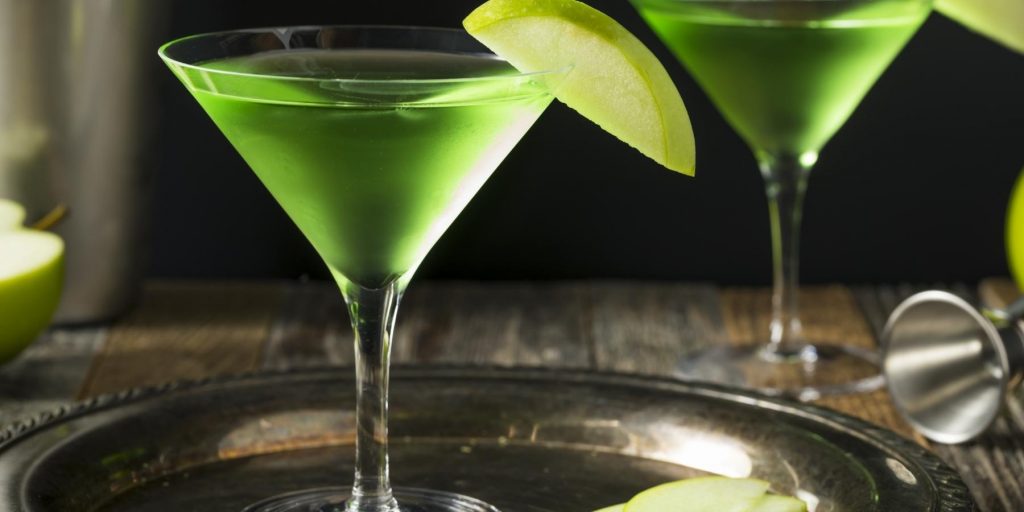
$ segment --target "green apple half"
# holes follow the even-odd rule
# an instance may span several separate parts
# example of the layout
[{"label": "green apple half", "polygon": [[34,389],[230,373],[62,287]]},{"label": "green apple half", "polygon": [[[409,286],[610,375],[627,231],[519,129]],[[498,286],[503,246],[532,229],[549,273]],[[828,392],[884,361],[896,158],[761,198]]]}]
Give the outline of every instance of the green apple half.
[{"label": "green apple half", "polygon": [[0,200],[0,363],[11,359],[32,342],[49,324],[58,305],[63,283],[64,244],[61,238],[51,233],[21,228],[24,211],[18,204],[5,200]]}]

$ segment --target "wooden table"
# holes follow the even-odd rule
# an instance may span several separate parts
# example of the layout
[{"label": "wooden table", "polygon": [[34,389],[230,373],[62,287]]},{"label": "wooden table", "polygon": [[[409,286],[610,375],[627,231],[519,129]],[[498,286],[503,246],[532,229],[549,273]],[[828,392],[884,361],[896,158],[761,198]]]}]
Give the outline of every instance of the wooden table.
[{"label": "wooden table", "polygon": [[[680,283],[596,281],[539,283],[415,283],[402,305],[394,356],[397,363],[446,363],[564,367],[670,375],[679,357],[693,348],[712,343],[745,342],[762,333],[768,321],[769,293],[764,289],[720,288],[710,285]],[[314,282],[154,282],[147,285],[139,307],[115,325],[51,331],[15,361],[0,370],[0,422],[9,422],[71,400],[148,384],[264,369],[351,363],[351,336],[346,315],[333,284]],[[983,512],[1024,512],[1024,393],[1019,393],[990,433],[975,442],[958,446],[928,445],[897,416],[883,390],[872,394],[822,399],[821,404],[875,422],[929,446],[964,476]],[[804,288],[804,325],[810,336],[871,347],[894,304],[917,289],[909,286],[851,288],[835,285]],[[991,280],[977,291],[957,286],[954,291],[970,299],[1000,306],[1018,293],[1007,280]]]}]

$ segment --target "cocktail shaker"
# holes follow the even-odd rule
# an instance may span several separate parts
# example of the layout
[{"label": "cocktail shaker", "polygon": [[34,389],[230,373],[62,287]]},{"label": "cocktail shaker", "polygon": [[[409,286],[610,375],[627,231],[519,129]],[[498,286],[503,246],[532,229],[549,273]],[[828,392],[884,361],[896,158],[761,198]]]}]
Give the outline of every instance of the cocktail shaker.
[{"label": "cocktail shaker", "polygon": [[162,0],[0,0],[0,196],[24,203],[30,220],[37,219],[59,205],[67,206],[69,214],[55,229],[66,241],[66,285],[56,319],[60,323],[94,322],[112,317],[127,308],[138,289],[142,267],[144,233],[150,173],[143,163],[142,148],[148,124],[147,99],[154,86],[149,69],[158,65],[155,51],[160,38],[160,12],[168,2]]},{"label": "cocktail shaker", "polygon": [[1004,310],[978,310],[959,297],[943,291],[926,291],[908,298],[893,311],[882,333],[882,366],[888,388],[898,410],[917,430],[930,439],[944,443],[958,443],[967,441],[986,431],[1001,411],[1010,391],[1020,385],[1024,367],[1024,299],[1019,300]]}]

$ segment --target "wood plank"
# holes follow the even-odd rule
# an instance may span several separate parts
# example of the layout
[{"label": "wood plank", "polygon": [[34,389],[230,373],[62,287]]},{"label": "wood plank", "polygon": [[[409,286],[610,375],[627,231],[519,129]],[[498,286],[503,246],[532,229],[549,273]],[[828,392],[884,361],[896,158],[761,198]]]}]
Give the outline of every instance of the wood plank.
[{"label": "wood plank", "polygon": [[[588,366],[589,359],[583,318],[585,286],[572,283],[543,284],[534,283],[423,282],[413,284],[400,305],[393,347],[393,363],[487,364],[533,366],[543,365],[577,367]],[[342,300],[332,282],[299,283],[290,287],[281,316],[275,320],[262,365],[268,368],[281,368],[329,363],[349,365],[352,361],[352,334]]]},{"label": "wood plank", "polygon": [[193,379],[255,370],[259,367],[261,349],[268,336],[272,320],[280,309],[283,290],[281,283],[220,283],[156,282],[146,286],[139,307],[110,330],[105,346],[95,358],[79,394],[81,398],[143,385],[153,385],[180,379]]},{"label": "wood plank", "polygon": [[585,367],[590,365],[589,334],[585,320],[587,316],[586,285],[572,282],[546,283],[523,282],[503,283],[456,282],[448,283],[413,283],[399,314],[395,347],[395,362],[571,367]]},{"label": "wood plank", "polygon": [[107,329],[103,327],[83,327],[71,329],[61,328],[51,330],[45,333],[15,359],[5,364],[0,372],[0,423],[9,423],[53,408],[75,398],[88,371],[95,354],[103,346],[107,336]]},{"label": "wood plank", "polygon": [[980,302],[986,306],[994,308],[1004,308],[1016,300],[1021,297],[1021,292],[1014,281],[1008,278],[989,278],[980,282],[978,291]]},{"label": "wood plank", "polygon": [[353,336],[342,297],[336,285],[332,282],[316,281],[297,281],[288,285],[280,312],[274,319],[261,361],[261,367],[265,369],[279,369],[330,364],[351,364],[353,360]]},{"label": "wood plank", "polygon": [[[801,315],[805,335],[811,340],[824,340],[872,350],[876,347],[876,338],[859,305],[849,289],[841,285],[807,286],[801,288]],[[768,328],[771,318],[771,290],[760,288],[732,288],[723,291],[721,298],[725,322],[732,342],[738,344],[762,342],[767,339]],[[924,442],[898,414],[883,390],[872,393],[822,397],[817,403],[866,420],[890,429],[909,438]]]},{"label": "wood plank", "polygon": [[938,455],[956,468],[972,492],[981,510],[987,512],[1014,512],[1024,510],[1024,468],[1024,450],[1021,445],[1022,434],[1018,428],[1011,426],[1004,415],[998,419],[989,432],[970,442],[958,445],[935,444],[934,448]]},{"label": "wood plank", "polygon": [[593,336],[595,369],[671,376],[675,374],[678,364],[687,353],[709,345],[723,342],[727,335],[718,300],[718,291],[714,286],[698,284],[613,281],[592,283],[590,289],[590,319]]}]

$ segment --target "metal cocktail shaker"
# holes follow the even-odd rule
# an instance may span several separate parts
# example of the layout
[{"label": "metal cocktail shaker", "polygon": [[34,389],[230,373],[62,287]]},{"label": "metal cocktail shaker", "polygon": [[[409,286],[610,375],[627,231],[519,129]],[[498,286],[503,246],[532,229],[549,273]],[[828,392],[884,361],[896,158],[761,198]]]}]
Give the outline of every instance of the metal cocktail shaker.
[{"label": "metal cocktail shaker", "polygon": [[158,65],[155,55],[162,0],[0,0],[0,196],[24,203],[30,220],[37,219],[60,204],[67,207],[70,215],[55,229],[66,241],[66,284],[56,321],[63,323],[93,322],[113,317],[129,305],[139,286],[142,267],[142,239],[147,210],[149,172],[142,160],[142,145],[147,126],[146,99],[154,87],[148,67]]}]

